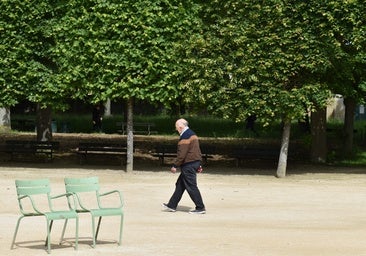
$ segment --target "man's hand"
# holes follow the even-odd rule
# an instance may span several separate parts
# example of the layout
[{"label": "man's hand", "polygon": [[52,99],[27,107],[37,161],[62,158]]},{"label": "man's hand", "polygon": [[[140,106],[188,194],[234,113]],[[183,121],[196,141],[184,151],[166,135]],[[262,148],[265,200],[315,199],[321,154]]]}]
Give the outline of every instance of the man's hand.
[{"label": "man's hand", "polygon": [[203,166],[202,168],[201,164],[197,170],[197,173],[199,173],[203,172]]},{"label": "man's hand", "polygon": [[176,173],[177,169],[178,168],[173,167],[172,166],[170,170],[172,173]]}]

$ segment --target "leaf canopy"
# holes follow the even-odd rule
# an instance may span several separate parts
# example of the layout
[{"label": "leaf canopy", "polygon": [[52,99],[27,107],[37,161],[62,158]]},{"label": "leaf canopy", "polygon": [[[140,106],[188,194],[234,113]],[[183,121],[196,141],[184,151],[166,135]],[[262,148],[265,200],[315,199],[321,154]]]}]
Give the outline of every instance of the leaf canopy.
[{"label": "leaf canopy", "polygon": [[61,20],[55,20],[50,32],[52,37],[56,39],[55,55],[59,60],[59,67],[65,83],[72,85],[73,97],[91,99],[91,101],[98,101],[108,99],[126,99],[132,97],[153,102],[171,102],[179,96],[177,85],[169,83],[169,78],[179,64],[176,54],[177,45],[182,44],[186,36],[190,35],[196,19],[195,6],[191,1],[170,1],[164,0],[151,2],[146,0],[128,1],[78,1],[74,0],[66,3],[62,8],[67,10]]}]

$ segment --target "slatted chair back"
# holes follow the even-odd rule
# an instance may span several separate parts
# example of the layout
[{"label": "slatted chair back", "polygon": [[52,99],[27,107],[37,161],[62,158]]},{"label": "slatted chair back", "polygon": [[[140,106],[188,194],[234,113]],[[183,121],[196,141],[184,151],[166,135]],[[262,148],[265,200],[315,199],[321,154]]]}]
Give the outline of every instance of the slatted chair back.
[{"label": "slatted chair back", "polygon": [[90,192],[94,191],[97,192],[100,188],[99,182],[99,178],[97,177],[88,177],[86,178],[66,178],[64,179],[65,183],[65,187],[67,192],[77,193],[84,192]]},{"label": "slatted chair back", "polygon": [[45,194],[49,194],[51,190],[50,187],[50,183],[48,179],[40,179],[36,180],[16,180],[15,182],[18,196],[21,195],[26,195]]},{"label": "slatted chair back", "polygon": [[[98,208],[100,203],[99,198],[99,191],[100,187],[99,182],[99,177],[89,177],[85,178],[64,178],[66,192],[74,194],[77,199],[78,205],[75,206],[78,212],[82,212],[89,211],[88,208],[93,207],[94,201],[98,204]],[[87,201],[87,197],[81,194],[96,194]],[[71,203],[70,199],[69,197],[69,202]]]},{"label": "slatted chair back", "polygon": [[[47,179],[39,179],[35,180],[16,180],[15,182],[18,199],[18,203],[22,214],[25,215],[39,216],[44,215],[40,208],[42,206],[37,206],[35,198],[36,195],[43,195],[47,197],[48,204],[47,208],[52,208],[50,197],[51,188],[50,187],[50,181]],[[30,202],[33,209],[29,209],[28,205],[25,203],[24,199],[28,199]],[[43,205],[42,208],[45,208]]]}]

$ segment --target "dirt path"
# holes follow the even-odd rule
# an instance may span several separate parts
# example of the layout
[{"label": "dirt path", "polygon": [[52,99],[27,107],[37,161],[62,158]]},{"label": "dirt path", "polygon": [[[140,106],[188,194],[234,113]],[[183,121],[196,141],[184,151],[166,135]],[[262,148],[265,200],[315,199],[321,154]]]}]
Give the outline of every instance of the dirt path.
[{"label": "dirt path", "polygon": [[[119,188],[125,195],[125,219],[122,246],[118,247],[116,243],[118,232],[116,226],[119,219],[112,217],[104,218],[99,237],[100,241],[95,249],[90,247],[90,217],[84,214],[80,219],[80,249],[76,251],[68,244],[59,247],[57,243],[61,232],[62,222],[57,222],[52,233],[52,255],[119,255],[138,256],[145,255],[168,256],[207,255],[214,256],[245,255],[252,256],[321,255],[325,256],[366,255],[366,174],[359,170],[350,175],[339,169],[329,170],[320,174],[305,167],[299,167],[295,173],[283,179],[277,179],[270,175],[256,175],[247,170],[242,174],[220,174],[217,169],[210,173],[210,167],[199,178],[199,184],[207,209],[207,214],[200,216],[191,215],[187,213],[193,205],[186,193],[177,212],[173,213],[162,212],[160,204],[167,201],[172,193],[177,176],[167,172],[167,168],[157,167],[153,170],[141,169],[130,174],[111,168],[79,168],[75,167],[59,168],[45,166],[41,168],[13,167],[0,167],[0,222],[1,226],[0,243],[0,252],[2,256],[29,255],[47,255],[43,245],[45,236],[45,222],[43,218],[22,221],[18,235],[16,249],[9,250],[16,222],[19,215],[14,186],[14,179],[50,177],[54,194],[63,193],[63,177],[76,177],[99,176],[103,191]],[[66,236],[69,242],[73,241],[74,226],[71,221]]]}]

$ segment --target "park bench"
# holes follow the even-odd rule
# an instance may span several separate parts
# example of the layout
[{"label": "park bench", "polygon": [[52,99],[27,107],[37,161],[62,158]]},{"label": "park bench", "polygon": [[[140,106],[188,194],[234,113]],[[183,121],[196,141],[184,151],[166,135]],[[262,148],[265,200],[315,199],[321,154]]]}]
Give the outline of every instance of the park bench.
[{"label": "park bench", "polygon": [[[151,129],[156,126],[155,125],[154,123],[133,123],[133,133],[136,134],[141,134],[148,135],[155,134],[158,132]],[[117,121],[116,126],[119,127],[118,131],[117,129],[118,133],[125,135],[127,134],[127,123],[125,122],[118,122]]]},{"label": "park bench", "polygon": [[280,153],[280,149],[275,148],[255,147],[251,147],[243,146],[241,147],[234,147],[231,151],[228,156],[231,158],[235,158],[236,162],[236,166],[239,166],[242,161],[242,160],[249,159],[270,159],[277,160],[277,157],[278,159]]},{"label": "park bench", "polygon": [[1,151],[2,151],[7,153],[11,155],[11,160],[14,160],[16,155],[20,156],[29,155],[44,155],[46,156],[46,160],[52,160],[54,152],[59,149],[59,142],[53,141],[43,141],[21,140],[7,140],[3,146],[2,144]]},{"label": "park bench", "polygon": [[127,149],[126,145],[122,144],[114,143],[102,143],[94,142],[90,143],[80,142],[76,151],[76,152],[79,156],[80,164],[87,162],[88,156],[104,155],[117,156],[121,156],[123,157],[121,163],[122,165],[127,155]]},{"label": "park bench", "polygon": [[[152,154],[152,156],[157,157],[159,158],[160,164],[160,165],[164,165],[164,159],[167,158],[173,158],[177,157],[177,145],[166,145],[160,144],[155,147],[155,151]],[[216,153],[216,151],[215,147],[206,145],[201,145],[201,149],[203,164],[206,165],[208,161],[208,159],[213,157],[212,155]]]}]

